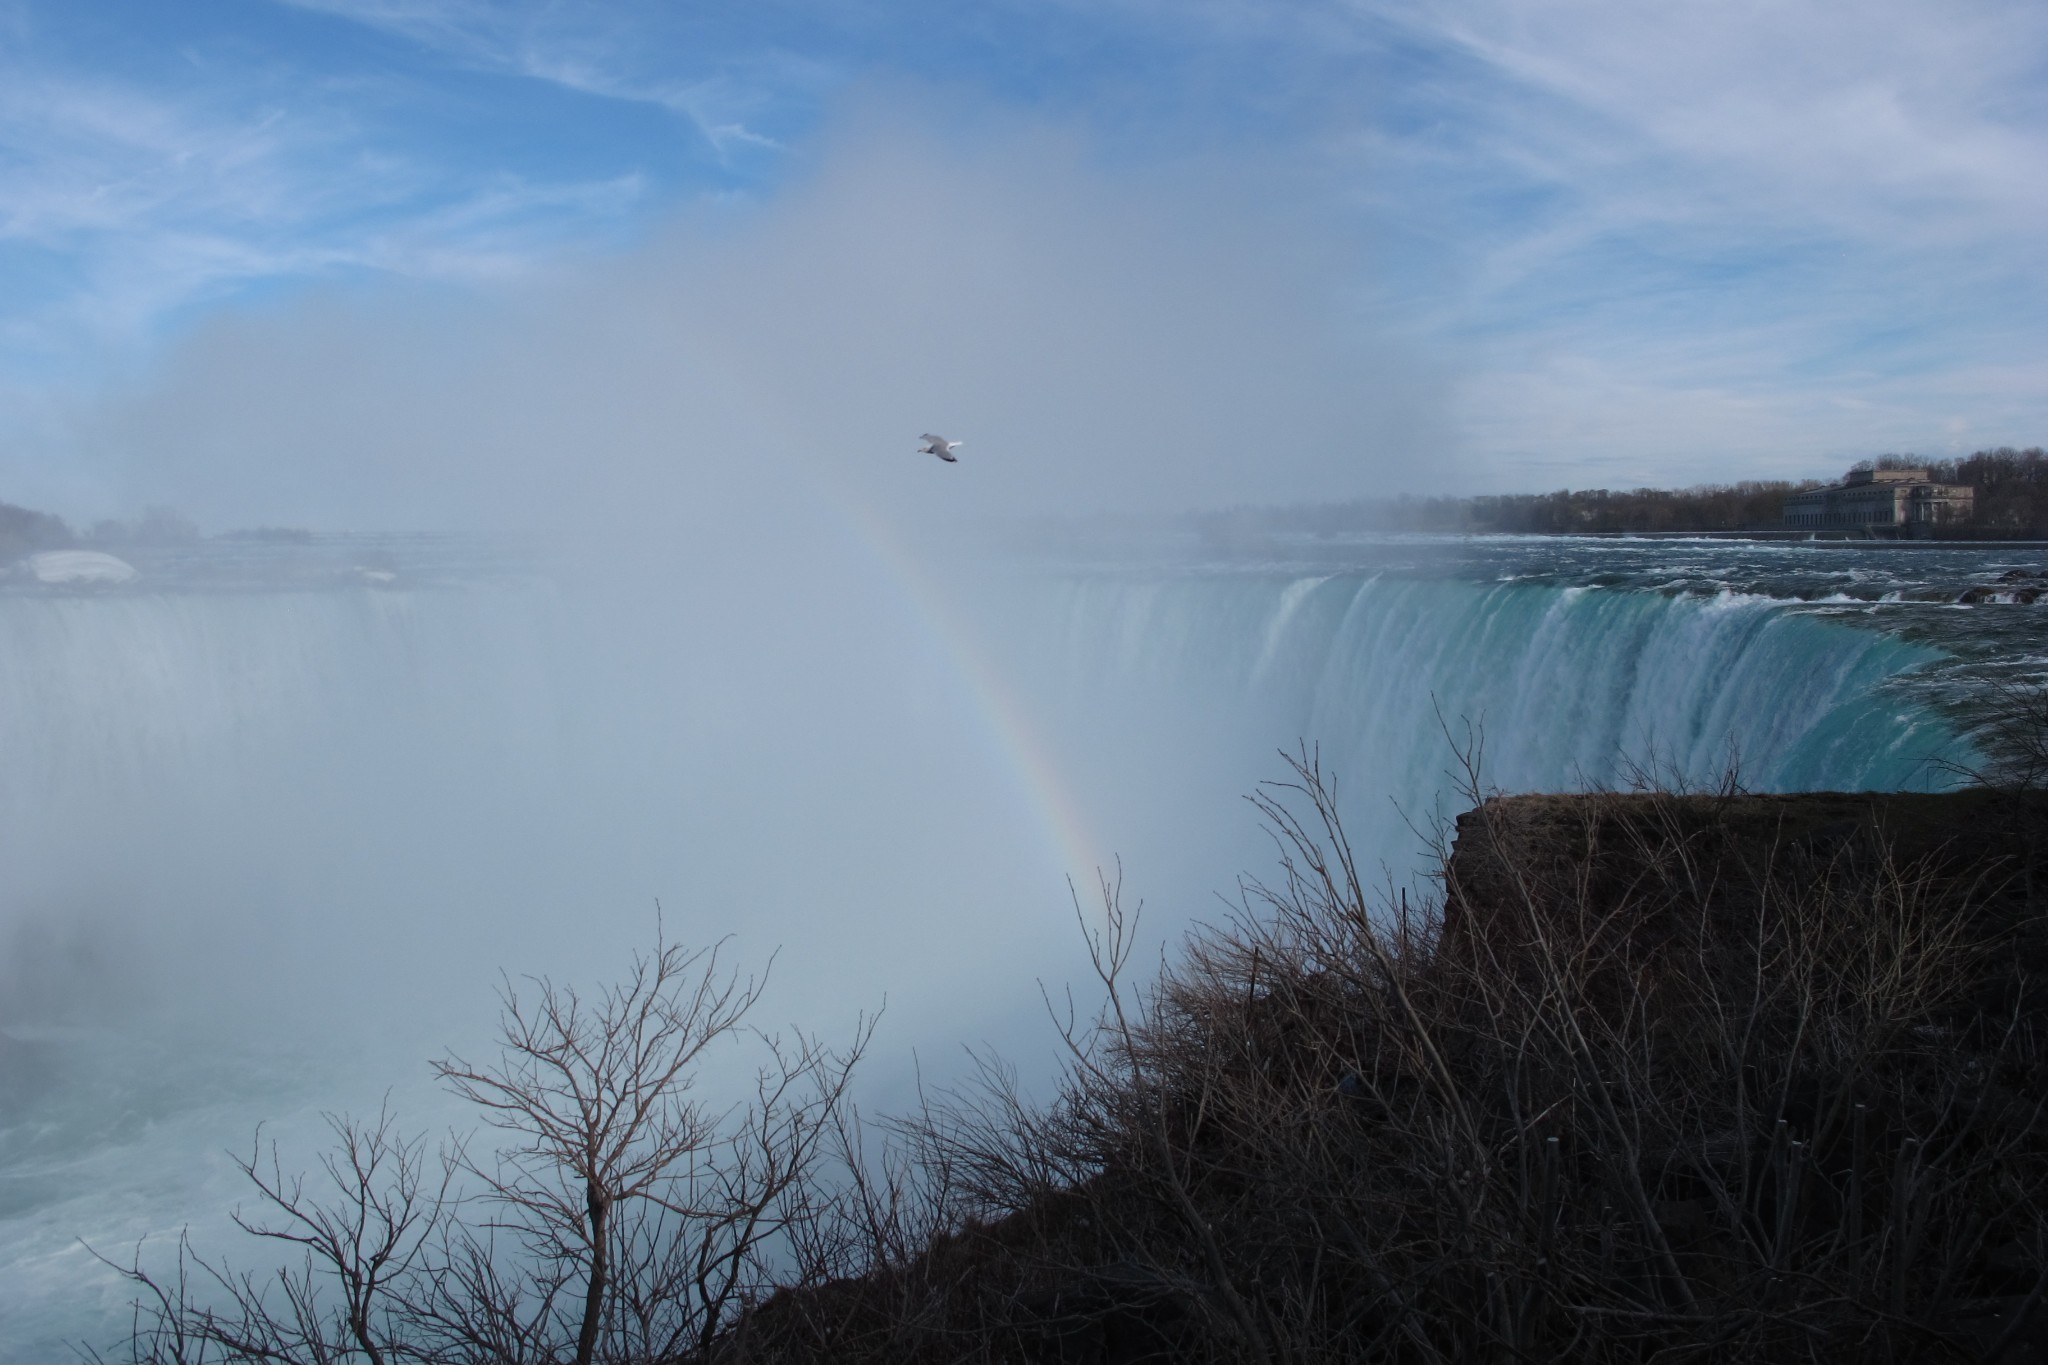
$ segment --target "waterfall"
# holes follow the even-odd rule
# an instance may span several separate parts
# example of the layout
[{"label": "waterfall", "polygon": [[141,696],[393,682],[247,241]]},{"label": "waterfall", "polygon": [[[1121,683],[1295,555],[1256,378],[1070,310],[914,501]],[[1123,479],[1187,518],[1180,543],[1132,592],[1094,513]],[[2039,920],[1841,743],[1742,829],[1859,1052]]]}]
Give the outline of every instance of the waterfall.
[{"label": "waterfall", "polygon": [[[1127,805],[1131,782],[1116,771],[1188,772],[1182,780],[1140,784],[1166,793],[1215,785],[1233,793],[1279,773],[1276,752],[1307,743],[1344,787],[1346,822],[1368,865],[1414,866],[1419,826],[1457,807],[1456,750],[1479,741],[1486,787],[1513,792],[1625,785],[1637,768],[1685,784],[1714,786],[1731,768],[1750,790],[1935,789],[1953,781],[1934,759],[1961,756],[1954,731],[1934,709],[1901,685],[1941,654],[1893,635],[1804,614],[1785,601],[1749,594],[1690,595],[1549,584],[1367,574],[1292,576],[1210,571],[1159,577],[1101,574],[1067,578],[1036,620],[1035,664],[1062,727],[1084,737],[1071,750],[1087,784],[1117,793],[1106,805]],[[1220,816],[1193,812],[1208,796],[1187,795],[1182,813],[1132,828],[1119,846],[1153,844],[1156,864],[1176,828],[1211,827]],[[1230,839],[1227,856],[1247,867],[1263,855],[1257,843]],[[1228,878],[1220,864],[1202,875]]]},{"label": "waterfall", "polygon": [[1883,688],[1884,683],[1940,656],[1896,637],[1790,612],[1782,601],[1730,592],[1712,596],[1370,576],[1273,579],[1210,575],[1148,585],[1081,579],[1065,586],[1065,673],[1084,689],[1151,688],[1178,679],[1228,702],[1275,742],[1301,735],[1415,775],[1438,734],[1435,713],[1485,726],[1491,780],[1508,791],[1612,783],[1625,759],[1659,761],[1695,781],[1713,781],[1734,753],[1747,783],[1760,790],[1902,788],[1940,782],[1926,760],[1950,735],[1938,718]]}]

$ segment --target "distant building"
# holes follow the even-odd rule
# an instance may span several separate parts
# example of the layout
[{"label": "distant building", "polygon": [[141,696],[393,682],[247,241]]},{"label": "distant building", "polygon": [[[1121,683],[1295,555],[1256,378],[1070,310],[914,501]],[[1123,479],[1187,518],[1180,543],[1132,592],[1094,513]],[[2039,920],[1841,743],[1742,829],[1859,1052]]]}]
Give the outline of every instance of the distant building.
[{"label": "distant building", "polygon": [[1786,529],[1823,531],[1892,528],[1912,531],[1968,521],[1974,513],[1974,487],[1933,483],[1925,469],[1861,469],[1851,471],[1842,483],[1795,494],[1784,502],[1783,519]]}]

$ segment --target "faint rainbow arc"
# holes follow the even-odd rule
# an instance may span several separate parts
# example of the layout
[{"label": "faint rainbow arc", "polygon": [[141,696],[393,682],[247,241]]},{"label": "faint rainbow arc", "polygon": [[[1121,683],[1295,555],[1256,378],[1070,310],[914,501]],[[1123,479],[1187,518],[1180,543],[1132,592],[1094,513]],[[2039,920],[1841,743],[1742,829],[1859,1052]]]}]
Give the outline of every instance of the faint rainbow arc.
[{"label": "faint rainbow arc", "polygon": [[949,600],[882,517],[855,495],[841,494],[858,539],[878,559],[909,600],[923,625],[966,686],[997,740],[1032,810],[1036,813],[1071,878],[1091,880],[1108,866],[1068,785],[1029,718],[1024,705],[997,669],[984,656]]}]

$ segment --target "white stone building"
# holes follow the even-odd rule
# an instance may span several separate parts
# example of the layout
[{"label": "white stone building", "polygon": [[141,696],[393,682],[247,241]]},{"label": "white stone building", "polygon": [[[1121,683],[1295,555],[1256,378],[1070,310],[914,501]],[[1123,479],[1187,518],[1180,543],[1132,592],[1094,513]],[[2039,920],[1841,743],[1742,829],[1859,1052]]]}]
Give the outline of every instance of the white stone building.
[{"label": "white stone building", "polygon": [[1787,530],[1848,531],[1875,528],[1912,529],[1967,522],[1974,512],[1974,487],[1933,483],[1924,469],[1851,470],[1842,483],[1795,494],[1784,502],[1783,517]]}]

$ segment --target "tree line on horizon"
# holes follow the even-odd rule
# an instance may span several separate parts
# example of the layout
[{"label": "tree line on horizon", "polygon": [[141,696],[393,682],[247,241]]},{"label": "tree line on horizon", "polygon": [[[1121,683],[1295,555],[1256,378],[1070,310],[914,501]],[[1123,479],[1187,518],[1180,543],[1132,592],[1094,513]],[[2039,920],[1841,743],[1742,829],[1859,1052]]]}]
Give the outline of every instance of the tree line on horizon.
[{"label": "tree line on horizon", "polygon": [[1925,468],[1935,482],[1970,485],[1976,489],[1975,514],[1970,522],[1954,530],[1963,538],[2012,535],[2023,538],[2048,537],[2048,452],[2037,446],[2023,450],[2003,446],[1954,459],[1923,460],[1913,456],[1886,456],[1875,462],[1875,467]]},{"label": "tree line on horizon", "polygon": [[[1735,532],[1782,529],[1784,499],[1824,484],[1813,479],[1744,481],[1669,489],[1562,489],[1547,493],[1381,498],[1264,508],[1244,507],[1195,516],[1196,529],[1210,537],[1228,539],[1250,534],[1286,532],[1326,535],[1375,531],[1416,531],[1479,534],[1557,534]],[[2048,451],[2002,447],[1951,459],[1926,459],[1910,455],[1888,455],[1859,463],[1858,468],[1924,468],[1935,482],[1971,485],[1977,489],[1976,514],[1966,525],[1939,528],[1938,535],[1957,538],[2048,538]]]},{"label": "tree line on horizon", "polygon": [[75,535],[60,517],[0,501],[0,562],[47,549],[63,548],[75,543]]},{"label": "tree line on horizon", "polygon": [[190,518],[172,508],[150,506],[134,520],[102,519],[81,535],[59,516],[0,501],[0,563],[39,552],[88,545],[121,545],[179,543],[199,539],[200,529]]}]

